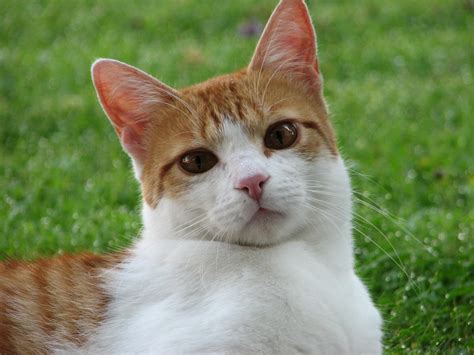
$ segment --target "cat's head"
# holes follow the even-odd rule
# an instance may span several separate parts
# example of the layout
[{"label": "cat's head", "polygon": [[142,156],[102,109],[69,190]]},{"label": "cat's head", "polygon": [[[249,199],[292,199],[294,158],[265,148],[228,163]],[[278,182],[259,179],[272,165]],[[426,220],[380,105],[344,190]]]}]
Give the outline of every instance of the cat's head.
[{"label": "cat's head", "polygon": [[[141,184],[145,206],[145,228],[159,228],[160,218],[171,219],[179,237],[214,239],[250,245],[267,245],[289,238],[302,228],[314,225],[341,202],[337,196],[341,194],[343,202],[347,203],[349,192],[348,180],[342,162],[339,157],[322,92],[322,80],[316,55],[316,42],[313,27],[306,6],[302,0],[282,0],[266,26],[249,66],[244,70],[180,90],[175,90],[137,69],[113,60],[97,60],[92,67],[93,79],[101,104],[115,129],[126,152],[131,156],[136,176]],[[324,204],[318,205],[318,197]]]}]

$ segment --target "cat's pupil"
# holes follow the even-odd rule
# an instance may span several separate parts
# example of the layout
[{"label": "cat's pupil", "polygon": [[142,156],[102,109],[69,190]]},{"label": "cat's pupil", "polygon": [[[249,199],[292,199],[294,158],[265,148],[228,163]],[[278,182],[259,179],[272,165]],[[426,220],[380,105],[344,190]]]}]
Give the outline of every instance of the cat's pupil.
[{"label": "cat's pupil", "polygon": [[201,170],[202,168],[202,164],[201,157],[200,155],[196,155],[195,160],[195,162],[198,168],[198,170]]},{"label": "cat's pupil", "polygon": [[282,130],[277,130],[276,133],[276,137],[280,144],[281,145],[283,145],[283,135],[281,131]]}]

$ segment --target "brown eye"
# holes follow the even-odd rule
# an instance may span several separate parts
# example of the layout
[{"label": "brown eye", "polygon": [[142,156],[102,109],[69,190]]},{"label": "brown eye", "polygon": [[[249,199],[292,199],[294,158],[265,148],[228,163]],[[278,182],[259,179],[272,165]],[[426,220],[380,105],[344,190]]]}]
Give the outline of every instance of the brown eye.
[{"label": "brown eye", "polygon": [[297,128],[295,124],[287,121],[283,122],[278,122],[272,125],[268,128],[264,138],[264,142],[266,147],[272,149],[282,149],[289,148],[296,140],[298,133]]},{"label": "brown eye", "polygon": [[218,160],[216,156],[212,153],[206,150],[196,150],[186,153],[180,160],[180,164],[182,168],[186,171],[190,173],[197,174],[203,173],[211,169],[216,164]]}]

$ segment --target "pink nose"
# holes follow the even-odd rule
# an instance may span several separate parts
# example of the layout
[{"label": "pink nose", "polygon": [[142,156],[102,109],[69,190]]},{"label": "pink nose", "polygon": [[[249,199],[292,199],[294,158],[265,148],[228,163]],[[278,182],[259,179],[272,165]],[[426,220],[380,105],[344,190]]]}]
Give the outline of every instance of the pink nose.
[{"label": "pink nose", "polygon": [[235,187],[235,188],[240,189],[246,192],[253,199],[257,201],[259,200],[261,196],[264,183],[268,180],[269,176],[267,175],[258,174],[253,176],[245,178],[239,181]]}]

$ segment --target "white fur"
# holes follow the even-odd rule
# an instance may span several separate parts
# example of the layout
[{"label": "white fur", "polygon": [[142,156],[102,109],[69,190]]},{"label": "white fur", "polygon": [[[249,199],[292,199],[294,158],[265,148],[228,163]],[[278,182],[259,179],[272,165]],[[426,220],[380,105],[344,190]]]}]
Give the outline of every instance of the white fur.
[{"label": "white fur", "polygon": [[[311,161],[291,149],[274,152],[269,159],[263,155],[260,142],[253,142],[237,124],[224,124],[222,146],[216,153],[220,163],[207,173],[195,176],[189,192],[177,199],[162,198],[156,209],[144,206],[144,230],[131,255],[122,266],[107,273],[112,300],[106,320],[82,351],[101,353],[208,353],[213,352],[244,353],[271,353],[374,354],[381,353],[381,317],[372,302],[366,288],[354,273],[351,230],[351,191],[348,175],[342,160],[323,154]],[[233,188],[234,182],[250,173],[265,173],[271,176],[264,187],[262,206],[283,213],[285,217],[250,221],[259,206],[242,191]]]}]

